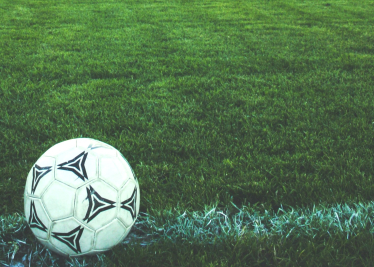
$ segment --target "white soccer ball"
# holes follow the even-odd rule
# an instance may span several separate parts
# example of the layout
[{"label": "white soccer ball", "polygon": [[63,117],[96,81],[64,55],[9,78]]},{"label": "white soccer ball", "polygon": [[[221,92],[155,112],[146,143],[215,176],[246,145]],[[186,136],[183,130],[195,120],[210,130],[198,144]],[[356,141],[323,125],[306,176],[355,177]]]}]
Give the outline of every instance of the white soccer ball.
[{"label": "white soccer ball", "polygon": [[137,218],[139,212],[140,194],[138,181],[130,165],[120,152],[112,146],[97,140],[86,138],[77,138],[58,143],[46,151],[35,163],[28,174],[24,194],[24,206],[26,220],[36,238],[49,249],[65,256],[78,256],[102,252],[108,250],[120,242],[126,237]]}]

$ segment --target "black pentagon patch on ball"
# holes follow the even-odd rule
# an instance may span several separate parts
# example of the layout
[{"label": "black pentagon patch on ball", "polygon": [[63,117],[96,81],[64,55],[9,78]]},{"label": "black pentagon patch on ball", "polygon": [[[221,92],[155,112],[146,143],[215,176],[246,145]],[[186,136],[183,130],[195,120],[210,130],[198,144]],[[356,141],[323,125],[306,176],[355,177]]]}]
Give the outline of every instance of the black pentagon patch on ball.
[{"label": "black pentagon patch on ball", "polygon": [[81,226],[79,226],[77,227],[71,231],[66,233],[62,233],[54,232],[52,234],[53,237],[70,247],[75,253],[81,253],[80,243],[79,242],[82,235],[84,228]]},{"label": "black pentagon patch on ball", "polygon": [[35,208],[35,204],[33,200],[31,200],[30,210],[30,214],[28,223],[31,229],[32,228],[36,228],[41,230],[45,232],[47,232],[47,228],[43,223],[38,216]]},{"label": "black pentagon patch on ball", "polygon": [[88,152],[83,152],[79,154],[79,155],[72,159],[68,161],[57,165],[59,169],[67,171],[70,171],[74,173],[83,181],[88,180],[87,174],[85,166],[85,162],[88,154]]},{"label": "black pentagon patch on ball", "polygon": [[121,204],[121,208],[126,210],[130,212],[131,215],[133,220],[136,218],[136,204],[137,192],[137,188],[135,187],[133,192],[129,199],[122,201]]},{"label": "black pentagon patch on ball", "polygon": [[90,186],[86,188],[87,192],[87,198],[89,201],[89,206],[86,213],[85,218],[83,218],[83,220],[89,222],[102,212],[115,207],[114,202],[115,204],[115,202],[108,199],[104,198],[97,193],[92,187],[93,186]]},{"label": "black pentagon patch on ball", "polygon": [[48,173],[51,172],[52,168],[52,166],[50,166],[42,167],[36,164],[35,165],[32,171],[33,175],[31,191],[32,194],[34,194],[37,186],[42,178]]}]

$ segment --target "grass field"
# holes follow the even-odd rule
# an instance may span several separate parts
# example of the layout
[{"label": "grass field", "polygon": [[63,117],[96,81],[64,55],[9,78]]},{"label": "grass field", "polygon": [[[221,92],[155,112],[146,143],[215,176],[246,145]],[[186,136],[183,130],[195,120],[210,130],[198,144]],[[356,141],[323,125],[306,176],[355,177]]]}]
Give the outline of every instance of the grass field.
[{"label": "grass field", "polygon": [[[286,0],[154,1],[90,1],[0,0],[0,265],[13,266],[18,262],[32,266],[328,266],[371,266],[374,261],[374,180],[374,16],[374,2],[369,0],[353,1]],[[114,146],[127,158],[138,178],[141,192],[141,212],[136,224],[122,244],[103,254],[77,259],[64,259],[39,245],[24,220],[23,193],[27,174],[34,163],[48,148],[61,141],[79,137],[95,138]]]}]

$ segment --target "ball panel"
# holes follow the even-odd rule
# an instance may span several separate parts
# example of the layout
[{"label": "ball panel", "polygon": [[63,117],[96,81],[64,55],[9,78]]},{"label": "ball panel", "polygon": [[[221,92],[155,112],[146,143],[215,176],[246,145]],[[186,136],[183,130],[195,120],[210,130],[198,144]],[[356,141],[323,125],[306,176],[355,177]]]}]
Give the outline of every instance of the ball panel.
[{"label": "ball panel", "polygon": [[111,185],[118,190],[125,184],[127,180],[131,177],[127,171],[126,167],[119,161],[117,157],[113,157],[115,158],[100,158],[99,163],[100,161],[99,167],[100,165],[100,173],[99,177],[107,182]]},{"label": "ball panel", "polygon": [[136,182],[133,180],[129,180],[122,188],[120,191],[120,196],[119,205],[120,205],[118,214],[118,218],[124,223],[126,227],[130,227],[132,225],[138,214],[137,205],[138,200],[139,200],[137,196],[139,190],[138,190]]},{"label": "ball panel", "polygon": [[68,140],[58,143],[47,150],[42,156],[48,156],[53,157],[58,155],[72,148],[76,147],[76,139],[71,139],[69,140]]},{"label": "ball panel", "polygon": [[138,181],[136,180],[137,195],[136,204],[136,219],[139,214],[140,210],[140,189]]},{"label": "ball panel", "polygon": [[115,157],[116,153],[116,150],[112,148],[97,147],[93,147],[91,151],[90,149],[90,153],[93,153],[95,156],[100,157],[112,158]]},{"label": "ball panel", "polygon": [[94,229],[98,229],[107,224],[115,218],[116,218],[117,214],[116,204],[117,200],[117,191],[106,183],[102,181],[95,181],[79,188],[76,193],[76,200],[75,217],[82,223]]},{"label": "ball panel", "polygon": [[107,151],[115,149],[114,147],[110,146],[110,145],[95,139],[87,138],[77,138],[77,147],[79,147],[85,150],[91,150],[95,151],[97,149],[101,148],[105,148]]},{"label": "ball panel", "polygon": [[40,199],[25,197],[25,217],[30,228],[35,236],[44,239],[48,239],[49,235],[49,230],[52,222],[43,206],[41,201],[40,200]]},{"label": "ball panel", "polygon": [[107,250],[114,246],[123,240],[124,237],[127,232],[127,228],[117,219],[116,219],[111,222],[100,229],[96,231],[94,249],[97,250]]},{"label": "ball panel", "polygon": [[121,163],[124,167],[125,169],[126,167],[126,173],[128,174],[132,174],[129,176],[133,179],[137,180],[137,179],[133,170],[131,167],[131,166],[125,157],[118,151],[117,150],[118,154],[117,157],[118,157]]},{"label": "ball panel", "polygon": [[50,241],[52,245],[56,248],[69,255],[77,255],[83,253],[89,252],[93,247],[94,235],[94,231],[82,225],[76,220],[73,218],[69,218],[67,219],[59,220],[53,223],[51,230]]},{"label": "ball panel", "polygon": [[69,255],[65,253],[64,253],[60,250],[52,245],[49,241],[50,240],[46,240],[38,238],[37,238],[39,242],[50,250],[55,252],[61,255],[66,257],[67,256]]},{"label": "ball panel", "polygon": [[75,188],[77,188],[87,182],[87,181],[96,179],[98,176],[98,170],[97,158],[91,153],[85,151],[79,148],[74,148],[59,154],[61,155],[56,156],[56,169],[55,178],[60,181]]},{"label": "ball panel", "polygon": [[128,227],[126,231],[121,238],[121,239],[119,243],[124,242],[122,241],[126,238],[130,231],[132,227],[132,225],[129,227]]},{"label": "ball panel", "polygon": [[40,198],[45,190],[54,179],[54,175],[55,159],[52,157],[46,157],[42,156],[42,157],[38,159],[31,169],[27,177],[26,184],[26,190],[27,194],[36,197]]},{"label": "ball panel", "polygon": [[75,189],[58,181],[54,181],[47,189],[42,196],[43,205],[47,211],[50,218],[53,220],[61,219],[73,216],[75,195]]}]

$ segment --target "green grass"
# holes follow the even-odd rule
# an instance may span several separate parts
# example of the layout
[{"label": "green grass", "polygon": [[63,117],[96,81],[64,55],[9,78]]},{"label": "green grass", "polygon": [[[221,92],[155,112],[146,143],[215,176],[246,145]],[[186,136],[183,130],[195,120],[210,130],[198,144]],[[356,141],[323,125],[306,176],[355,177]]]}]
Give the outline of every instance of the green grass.
[{"label": "green grass", "polygon": [[[0,0],[0,212],[3,225],[0,237],[0,263],[10,264],[11,254],[20,261],[24,255],[32,255],[33,264],[53,265],[53,258],[63,266],[66,260],[41,249],[22,220],[23,212],[23,191],[28,171],[41,154],[56,143],[72,138],[88,137],[100,140],[117,148],[128,160],[139,179],[141,194],[141,216],[133,230],[134,237],[146,218],[159,218],[159,228],[167,222],[161,220],[165,213],[171,216],[168,220],[175,221],[184,211],[201,212],[208,206],[220,211],[231,210],[230,220],[250,205],[259,214],[284,209],[286,214],[292,213],[292,208],[311,209],[315,206],[366,203],[373,201],[374,119],[374,18],[374,3],[370,1],[204,1],[53,1]],[[268,236],[257,237],[253,226],[239,239],[230,235],[215,243],[197,242],[187,228],[182,227],[185,237],[149,236],[160,241],[143,246],[135,239],[99,256],[78,260],[77,267],[90,260],[107,266],[130,263],[136,266],[244,266],[288,265],[323,266],[328,262],[336,266],[369,266],[373,259],[373,212],[366,209],[358,222],[368,219],[363,227],[350,235],[342,229],[330,235],[322,227],[315,238],[309,233],[300,237],[298,231],[284,232]],[[148,235],[158,231],[147,225]],[[326,223],[335,220],[333,215]]]}]

